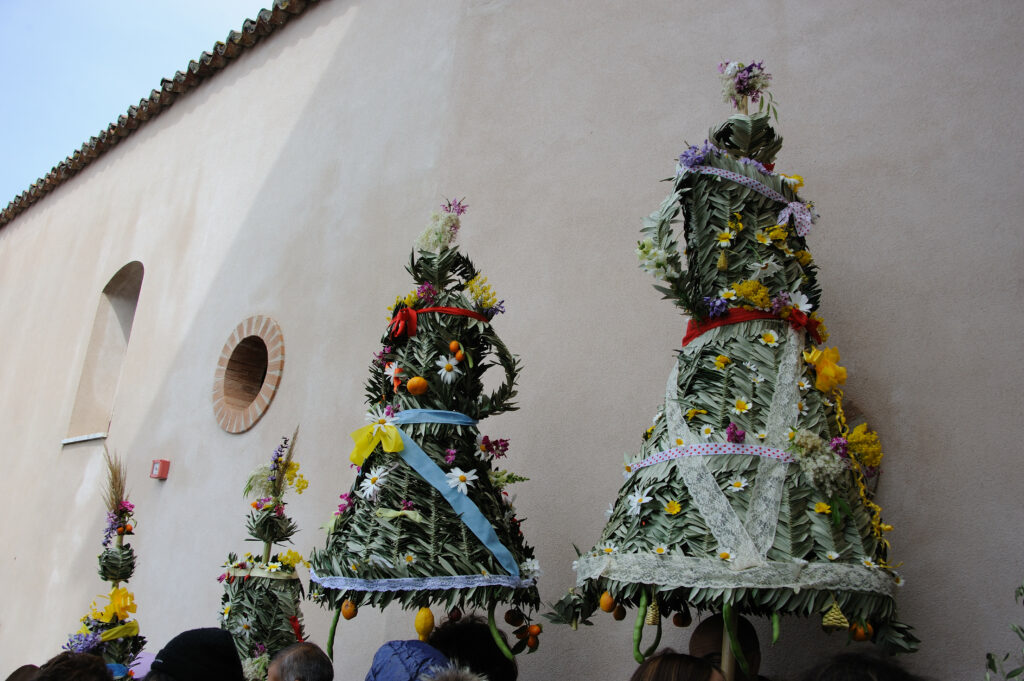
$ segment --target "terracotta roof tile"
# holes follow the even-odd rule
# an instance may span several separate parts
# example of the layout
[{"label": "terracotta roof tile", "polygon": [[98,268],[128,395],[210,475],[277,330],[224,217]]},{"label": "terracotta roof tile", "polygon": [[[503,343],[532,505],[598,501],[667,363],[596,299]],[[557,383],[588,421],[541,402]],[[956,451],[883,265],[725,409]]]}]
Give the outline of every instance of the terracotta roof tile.
[{"label": "terracotta roof tile", "polygon": [[84,143],[81,147],[15,198],[0,213],[0,229],[55,188],[69,179],[137,129],[169,107],[181,96],[193,90],[205,80],[231,64],[232,60],[321,0],[274,0],[272,9],[262,9],[255,19],[245,19],[240,32],[230,31],[225,42],[217,42],[210,51],[203,52],[197,60],[190,61],[184,71],[178,71],[170,78],[162,78],[159,90],[152,90],[149,97],[130,107],[104,130]]}]

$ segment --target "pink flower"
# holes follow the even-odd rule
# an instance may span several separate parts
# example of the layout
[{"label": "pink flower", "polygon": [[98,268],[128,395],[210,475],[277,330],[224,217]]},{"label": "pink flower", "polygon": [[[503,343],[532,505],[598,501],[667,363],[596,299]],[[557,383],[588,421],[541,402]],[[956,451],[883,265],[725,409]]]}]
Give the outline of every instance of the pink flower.
[{"label": "pink flower", "polygon": [[450,464],[454,462],[456,457],[456,450],[451,448],[446,449],[446,454],[445,459],[446,463]]}]

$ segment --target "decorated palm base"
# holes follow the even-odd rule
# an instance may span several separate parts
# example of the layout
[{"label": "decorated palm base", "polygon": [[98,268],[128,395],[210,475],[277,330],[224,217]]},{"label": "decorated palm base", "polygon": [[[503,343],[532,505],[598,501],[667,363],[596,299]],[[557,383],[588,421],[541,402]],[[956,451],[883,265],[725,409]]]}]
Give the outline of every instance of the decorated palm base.
[{"label": "decorated palm base", "polygon": [[[525,543],[506,485],[525,479],[497,467],[507,452],[508,440],[484,433],[477,424],[485,417],[513,409],[519,360],[507,350],[490,323],[503,308],[484,278],[452,244],[464,207],[457,202],[447,204],[445,213],[435,215],[408,267],[417,287],[389,310],[392,318],[370,368],[366,389],[368,405],[367,424],[352,434],[356,445],[350,458],[359,473],[332,520],[324,548],[311,554],[311,597],[348,618],[365,605],[382,608],[394,603],[411,610],[437,605],[447,610],[488,609],[493,629],[494,611],[499,602],[530,611],[539,605],[533,549]],[[483,392],[483,374],[494,367],[504,372],[504,382],[491,394]]]},{"label": "decorated palm base", "polygon": [[[664,616],[687,622],[690,608],[724,612],[728,627],[738,613],[772,617],[777,632],[781,615],[820,615],[826,629],[872,630],[873,641],[893,650],[913,650],[917,640],[896,618],[894,594],[901,581],[888,562],[887,530],[869,487],[883,455],[876,435],[863,424],[851,429],[844,413],[840,386],[847,380],[836,348],[817,348],[828,336],[817,310],[820,296],[814,263],[805,239],[817,217],[812,205],[796,195],[804,180],[774,172],[774,157],[783,144],[764,113],[735,115],[711,132],[705,144],[688,148],[679,158],[673,192],[645,222],[637,251],[642,267],[659,279],[658,289],[690,315],[681,350],[669,376],[665,396],[637,454],[624,460],[624,481],[598,544],[578,558],[576,590],[557,604],[552,619],[573,623],[588,618],[599,606],[612,612],[628,605],[657,627]],[[728,99],[743,99],[771,80],[761,65],[722,64]],[[655,647],[642,651],[640,626],[635,631],[634,652],[639,661]],[[675,241],[674,224],[683,224],[684,244]]]}]

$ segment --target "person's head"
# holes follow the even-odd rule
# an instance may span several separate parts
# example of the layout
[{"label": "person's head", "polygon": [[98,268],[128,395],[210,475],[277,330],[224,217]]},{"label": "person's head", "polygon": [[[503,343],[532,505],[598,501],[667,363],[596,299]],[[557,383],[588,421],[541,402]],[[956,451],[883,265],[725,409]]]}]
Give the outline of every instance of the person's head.
[{"label": "person's head", "polygon": [[724,677],[715,665],[706,659],[674,652],[670,649],[666,649],[648,658],[639,666],[631,677],[629,681],[724,681]]},{"label": "person's head", "polygon": [[312,643],[305,642],[294,644],[280,651],[274,656],[269,668],[267,681],[333,681],[334,673],[331,661],[319,647]]},{"label": "person's head", "polygon": [[153,661],[146,681],[244,681],[242,667],[233,639],[227,631],[215,628],[202,628],[183,632],[170,640],[159,652]]},{"label": "person's head", "polygon": [[[724,629],[724,620],[720,613],[704,619],[694,630],[689,642],[689,655],[706,659],[720,667]],[[749,675],[744,675],[739,665],[736,666],[736,680],[743,681],[756,678],[760,669],[761,657],[759,640],[753,624],[745,618],[737,617],[737,637],[740,648],[748,664]]]},{"label": "person's head", "polygon": [[871,655],[860,653],[845,653],[836,656],[828,661],[817,666],[807,672],[801,677],[802,681],[920,681],[919,677],[915,676],[904,670],[897,664]]},{"label": "person's head", "polygon": [[427,642],[456,664],[467,667],[474,673],[485,677],[490,681],[517,681],[518,669],[516,662],[505,657],[494,640],[487,622],[475,615],[466,615],[456,621],[448,620],[432,632]]},{"label": "person's head", "polygon": [[101,657],[84,653],[62,652],[41,666],[35,676],[31,677],[34,681],[111,681],[114,677]]},{"label": "person's head", "polygon": [[30,681],[35,678],[39,668],[38,666],[31,664],[26,664],[16,669],[7,677],[5,681]]}]

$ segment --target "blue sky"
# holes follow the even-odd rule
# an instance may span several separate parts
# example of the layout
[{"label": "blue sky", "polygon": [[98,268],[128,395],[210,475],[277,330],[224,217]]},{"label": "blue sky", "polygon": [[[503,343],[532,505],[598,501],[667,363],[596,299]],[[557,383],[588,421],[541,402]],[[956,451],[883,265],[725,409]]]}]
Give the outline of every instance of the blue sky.
[{"label": "blue sky", "polygon": [[86,0],[0,0],[0,209],[74,151],[159,86],[161,79],[186,68],[188,62],[224,39],[231,30],[239,31],[245,18],[254,18],[261,8],[273,5],[271,0],[134,0],[126,2],[90,2]]}]

